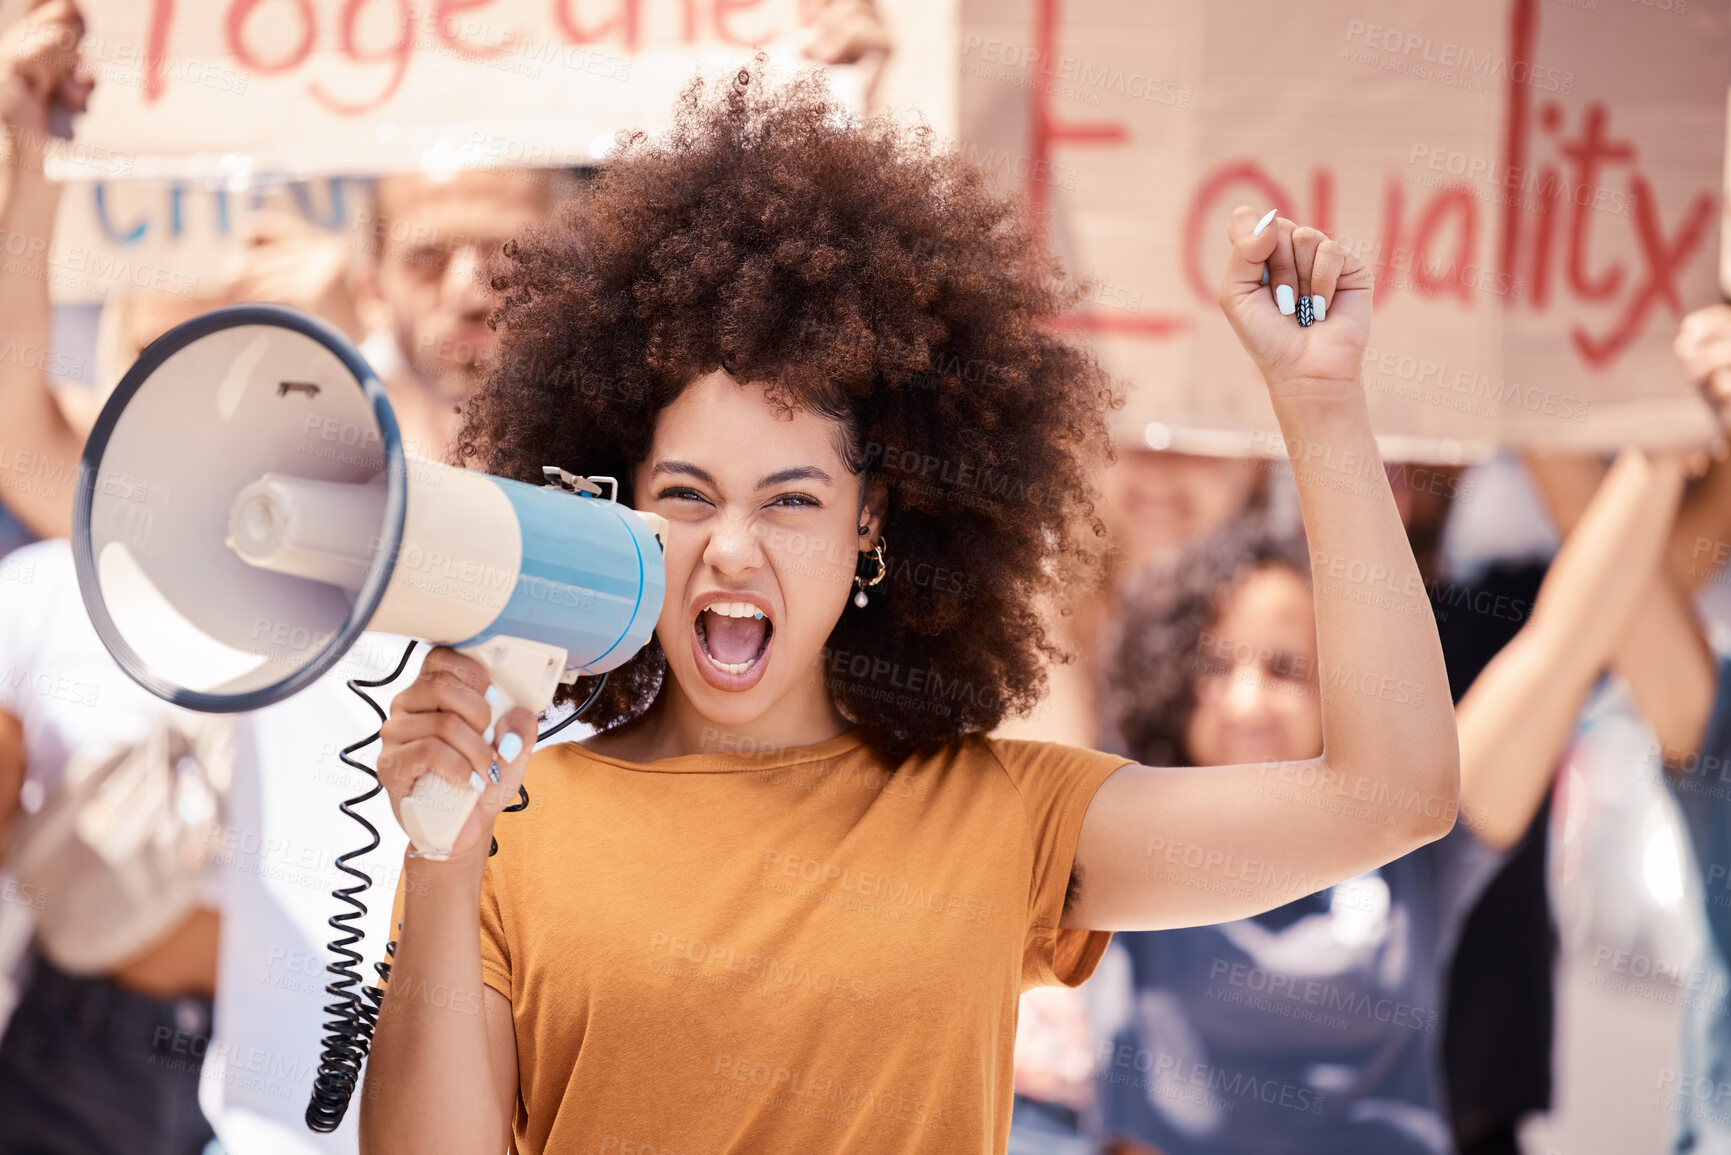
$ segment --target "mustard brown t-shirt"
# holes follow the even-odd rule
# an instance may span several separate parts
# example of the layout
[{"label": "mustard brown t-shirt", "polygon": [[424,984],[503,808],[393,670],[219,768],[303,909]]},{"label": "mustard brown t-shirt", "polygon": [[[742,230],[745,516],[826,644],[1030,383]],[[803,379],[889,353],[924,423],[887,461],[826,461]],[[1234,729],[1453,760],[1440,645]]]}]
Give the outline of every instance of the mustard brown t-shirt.
[{"label": "mustard brown t-shirt", "polygon": [[1082,983],[1108,947],[1110,933],[1058,929],[1082,819],[1098,786],[1127,759],[1058,745],[974,737],[891,766],[854,730],[815,746],[749,753],[702,754],[636,764],[598,755],[572,742],[536,751],[527,770],[528,810],[499,817],[483,887],[480,940],[484,982],[510,998],[519,1059],[520,1098],[513,1131],[518,1152],[714,1155],[725,1152],[1003,1153],[1008,1140],[1017,998],[1029,986]]}]

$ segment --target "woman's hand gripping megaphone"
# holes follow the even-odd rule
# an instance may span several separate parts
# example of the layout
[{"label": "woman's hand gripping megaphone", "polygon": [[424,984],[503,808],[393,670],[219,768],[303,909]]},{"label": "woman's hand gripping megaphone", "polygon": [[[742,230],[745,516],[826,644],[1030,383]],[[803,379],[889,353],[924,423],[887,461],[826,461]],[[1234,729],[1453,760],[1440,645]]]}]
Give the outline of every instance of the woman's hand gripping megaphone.
[{"label": "woman's hand gripping megaphone", "polygon": [[[377,772],[399,822],[414,835],[414,823],[404,818],[404,802],[415,794],[418,780],[429,773],[476,797],[473,807],[450,846],[448,858],[486,860],[495,816],[516,799],[536,733],[536,716],[527,709],[513,706],[493,721],[501,697],[482,663],[451,648],[437,646],[428,653],[416,681],[395,697],[382,730]],[[428,793],[424,786],[412,806],[423,805]],[[451,798],[462,796],[446,789],[434,797]]]}]

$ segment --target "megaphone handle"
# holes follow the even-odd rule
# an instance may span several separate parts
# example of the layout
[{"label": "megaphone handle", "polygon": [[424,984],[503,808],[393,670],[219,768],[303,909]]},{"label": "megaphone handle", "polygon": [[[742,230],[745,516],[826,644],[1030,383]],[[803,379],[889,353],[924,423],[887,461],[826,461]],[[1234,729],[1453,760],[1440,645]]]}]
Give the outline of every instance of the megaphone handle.
[{"label": "megaphone handle", "polygon": [[[488,694],[492,709],[488,739],[496,744],[498,720],[518,705],[538,714],[550,704],[568,657],[566,649],[524,639],[500,636],[458,650],[486,667],[494,693]],[[417,779],[413,790],[400,804],[401,822],[418,852],[427,858],[446,857],[487,781],[457,785],[436,774],[426,773]]]}]

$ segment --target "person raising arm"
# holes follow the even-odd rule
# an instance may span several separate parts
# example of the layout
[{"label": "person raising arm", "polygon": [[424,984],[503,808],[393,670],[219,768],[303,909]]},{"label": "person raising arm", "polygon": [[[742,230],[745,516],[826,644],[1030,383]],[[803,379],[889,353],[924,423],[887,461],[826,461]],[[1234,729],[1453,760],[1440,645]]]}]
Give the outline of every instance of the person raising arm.
[{"label": "person raising arm", "polygon": [[0,33],[0,201],[0,237],[23,239],[18,254],[0,263],[0,319],[16,352],[0,359],[0,424],[12,454],[29,453],[42,463],[35,476],[49,478],[46,484],[23,485],[0,492],[0,498],[30,531],[40,537],[70,536],[74,484],[85,438],[66,418],[47,382],[51,328],[48,256],[61,189],[42,172],[52,110],[57,107],[81,112],[95,83],[80,67],[77,46],[84,33],[83,18],[71,0],[49,0]]},{"label": "person raising arm", "polygon": [[[1359,376],[1371,316],[1372,274],[1358,257],[1317,231],[1279,217],[1258,234],[1256,211],[1239,206],[1228,225],[1233,246],[1220,291],[1220,304],[1266,382],[1290,457],[1314,569],[1321,573],[1337,558],[1353,573],[1375,574],[1377,591],[1416,612],[1385,614],[1320,589],[1315,597],[1324,749],[1303,763],[1205,768],[1130,767],[1109,779],[1094,797],[1078,850],[1083,886],[1063,925],[1116,930],[1166,929],[1245,917],[1305,894],[1252,881],[1224,895],[1208,884],[1226,862],[1274,864],[1274,876],[1302,877],[1311,891],[1350,878],[1441,836],[1453,826],[1459,787],[1459,751],[1441,648],[1417,567],[1384,474]],[[1276,302],[1295,291],[1325,299],[1325,321],[1301,328]],[[1377,822],[1316,804],[1330,798],[1392,800]],[[1198,847],[1200,866],[1164,857],[1171,869],[1152,876],[1144,870],[1155,847]],[[1292,792],[1264,790],[1272,774]]]}]

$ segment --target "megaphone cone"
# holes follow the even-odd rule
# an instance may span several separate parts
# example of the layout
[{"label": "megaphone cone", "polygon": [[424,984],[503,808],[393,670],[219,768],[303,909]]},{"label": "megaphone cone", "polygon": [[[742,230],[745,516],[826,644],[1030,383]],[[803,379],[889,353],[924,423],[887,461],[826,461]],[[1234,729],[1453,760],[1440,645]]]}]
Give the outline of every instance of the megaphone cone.
[{"label": "megaphone cone", "polygon": [[[108,401],[86,446],[75,505],[74,554],[82,595],[97,632],[124,671],[145,688],[176,705],[214,713],[256,709],[300,691],[341,659],[364,630],[377,629],[459,647],[484,662],[502,693],[493,720],[516,704],[538,711],[548,705],[560,681],[615,668],[646,644],[661,609],[665,583],[657,536],[666,523],[602,497],[600,486],[549,466],[553,486],[539,487],[409,457],[383,386],[347,338],[314,317],[279,306],[245,305],[220,309],[172,329],[144,351]],[[402,806],[403,824],[423,853],[447,853],[476,797],[429,773]]]}]

